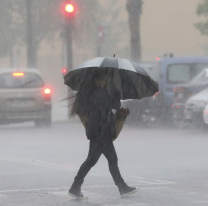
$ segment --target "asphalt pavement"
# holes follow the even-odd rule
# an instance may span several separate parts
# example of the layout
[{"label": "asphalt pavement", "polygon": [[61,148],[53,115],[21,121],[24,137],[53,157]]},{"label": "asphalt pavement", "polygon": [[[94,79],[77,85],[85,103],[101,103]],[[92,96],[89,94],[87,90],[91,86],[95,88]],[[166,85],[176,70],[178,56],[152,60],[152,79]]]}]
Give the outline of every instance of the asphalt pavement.
[{"label": "asphalt pavement", "polygon": [[89,206],[151,206],[165,206],[208,205],[208,166],[207,162],[208,152],[208,134],[200,131],[190,130],[145,130],[133,128],[125,126],[119,137],[115,142],[115,147],[118,155],[120,172],[128,185],[141,187],[140,191],[125,199],[120,198],[119,192],[113,181],[108,168],[107,160],[102,156],[97,164],[92,169],[87,176],[82,188],[83,193],[89,197],[88,200],[78,201],[67,195],[67,193],[80,166],[87,156],[89,142],[86,138],[84,129],[79,121],[72,121],[55,123],[51,128],[40,128],[36,129],[32,123],[4,126],[0,126],[0,206],[66,206],[78,206],[82,205]]}]

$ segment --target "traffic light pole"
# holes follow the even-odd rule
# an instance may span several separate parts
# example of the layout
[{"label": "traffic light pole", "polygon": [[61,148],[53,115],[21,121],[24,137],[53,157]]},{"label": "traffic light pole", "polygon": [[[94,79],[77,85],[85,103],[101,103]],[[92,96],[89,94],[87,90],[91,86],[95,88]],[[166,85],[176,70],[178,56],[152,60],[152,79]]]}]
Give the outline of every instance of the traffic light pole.
[{"label": "traffic light pole", "polygon": [[102,45],[104,35],[103,31],[103,27],[100,23],[97,28],[97,56],[100,57],[101,55],[101,43]]},{"label": "traffic light pole", "polygon": [[73,28],[73,24],[71,20],[67,19],[66,22],[65,26],[66,26],[65,30],[65,34],[66,50],[66,66],[68,71],[70,71],[73,67],[73,59],[72,44],[72,36]]},{"label": "traffic light pole", "polygon": [[[69,0],[64,0],[66,1],[62,2],[61,9],[62,7],[62,13],[65,18],[64,31],[64,35],[66,46],[66,66],[67,72],[70,72],[72,70],[73,66],[73,58],[72,39],[72,35],[74,27],[74,19],[76,15],[77,5],[73,1]],[[69,112],[67,113],[71,114],[70,113],[71,108],[70,107],[72,103],[70,96],[71,97],[72,90],[68,87],[68,97],[69,95],[68,102],[68,106]]]},{"label": "traffic light pole", "polygon": [[[73,58],[72,41],[73,24],[73,23],[71,19],[66,19],[65,24],[65,34],[66,50],[66,66],[68,73],[71,69],[72,71],[73,65]],[[70,114],[71,107],[70,106],[72,103],[70,97],[68,100],[68,114]],[[69,87],[68,86],[68,91],[67,91],[69,98],[71,95],[71,91]]]},{"label": "traffic light pole", "polygon": [[97,56],[100,57],[101,55],[101,45],[99,41],[97,43]]}]

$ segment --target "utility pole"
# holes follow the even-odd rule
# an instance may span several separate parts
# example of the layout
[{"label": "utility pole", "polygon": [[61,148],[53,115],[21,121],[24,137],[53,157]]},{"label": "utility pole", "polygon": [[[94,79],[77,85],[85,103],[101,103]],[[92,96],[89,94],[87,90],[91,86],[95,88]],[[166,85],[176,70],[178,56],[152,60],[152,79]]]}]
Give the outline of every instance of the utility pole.
[{"label": "utility pole", "polygon": [[[74,27],[74,19],[77,12],[77,6],[73,1],[67,0],[69,1],[64,1],[62,4],[62,13],[65,19],[64,26],[64,37],[66,45],[66,64],[64,68],[62,68],[62,74],[65,74],[69,72],[73,69],[73,58],[72,39],[72,35]],[[69,97],[68,104],[70,107],[71,103],[71,100]],[[71,91],[69,87],[68,90],[68,95],[70,96]],[[69,115],[71,109],[72,108],[68,107],[69,109]]]},{"label": "utility pole", "polygon": [[64,26],[64,37],[66,45],[66,69],[68,73],[73,67],[73,59],[72,42],[72,36],[74,25],[74,19],[77,11],[77,7],[75,3],[74,2],[69,0],[70,1],[66,1],[62,2],[62,15],[63,15],[65,19]]},{"label": "utility pole", "polygon": [[72,38],[73,26],[73,22],[68,20],[65,23],[65,34],[66,50],[66,65],[67,71],[70,71],[73,67],[73,58],[72,43]]},{"label": "utility pole", "polygon": [[97,56],[99,57],[103,55],[102,46],[105,41],[105,39],[108,34],[108,25],[106,23],[102,22],[103,23],[99,23],[97,26]]},{"label": "utility pole", "polygon": [[27,33],[27,67],[30,68],[37,68],[37,49],[35,41],[34,33],[33,29],[32,10],[32,0],[26,0],[27,20],[26,19]]},{"label": "utility pole", "polygon": [[142,13],[142,7],[143,1],[141,0],[127,0],[127,5],[126,3],[128,13],[129,15],[129,25],[131,36],[130,40],[131,48],[131,60],[135,62],[140,62],[141,60],[141,48],[140,29],[140,17]]},{"label": "utility pole", "polygon": [[97,28],[97,56],[100,57],[101,55],[101,44],[102,46],[104,36],[103,27],[100,23]]}]

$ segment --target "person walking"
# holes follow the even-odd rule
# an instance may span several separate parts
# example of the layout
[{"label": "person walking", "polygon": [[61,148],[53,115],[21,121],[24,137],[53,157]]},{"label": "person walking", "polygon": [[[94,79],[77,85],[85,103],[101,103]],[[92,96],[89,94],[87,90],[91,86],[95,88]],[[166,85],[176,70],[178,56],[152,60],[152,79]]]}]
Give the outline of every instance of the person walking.
[{"label": "person walking", "polygon": [[138,191],[140,188],[132,187],[128,186],[124,181],[120,173],[118,166],[118,160],[114,145],[112,140],[116,138],[116,122],[115,115],[112,111],[113,109],[118,111],[121,107],[120,98],[121,100],[120,93],[116,87],[110,84],[112,76],[109,72],[107,73],[105,71],[93,74],[93,81],[85,81],[80,87],[77,93],[71,110],[71,114],[77,114],[80,118],[85,127],[86,131],[86,136],[90,141],[89,148],[89,152],[87,158],[81,166],[68,193],[71,196],[78,199],[82,199],[87,198],[82,194],[81,189],[85,177],[90,170],[97,162],[102,154],[108,159],[109,169],[115,183],[119,190],[121,197],[125,197]]}]

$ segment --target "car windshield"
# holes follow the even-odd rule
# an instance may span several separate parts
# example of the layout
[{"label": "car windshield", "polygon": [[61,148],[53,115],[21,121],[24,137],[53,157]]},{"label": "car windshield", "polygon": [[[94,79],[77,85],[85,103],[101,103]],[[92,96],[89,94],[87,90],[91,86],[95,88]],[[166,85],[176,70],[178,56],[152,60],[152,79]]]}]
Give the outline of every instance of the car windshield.
[{"label": "car windshield", "polygon": [[15,76],[14,77],[13,73],[5,73],[0,75],[0,88],[8,89],[13,88],[36,88],[43,87],[44,85],[43,80],[37,74],[29,73],[20,73],[24,75],[17,76],[19,75]]},{"label": "car windshield", "polygon": [[192,79],[190,83],[194,84],[206,82],[208,81],[208,69],[206,69],[204,70],[198,74],[195,78]]},{"label": "car windshield", "polygon": [[173,64],[168,66],[167,77],[167,82],[171,84],[175,84],[186,83],[190,81],[205,68],[207,68],[208,66],[208,64],[204,64],[200,63],[202,64]]}]

